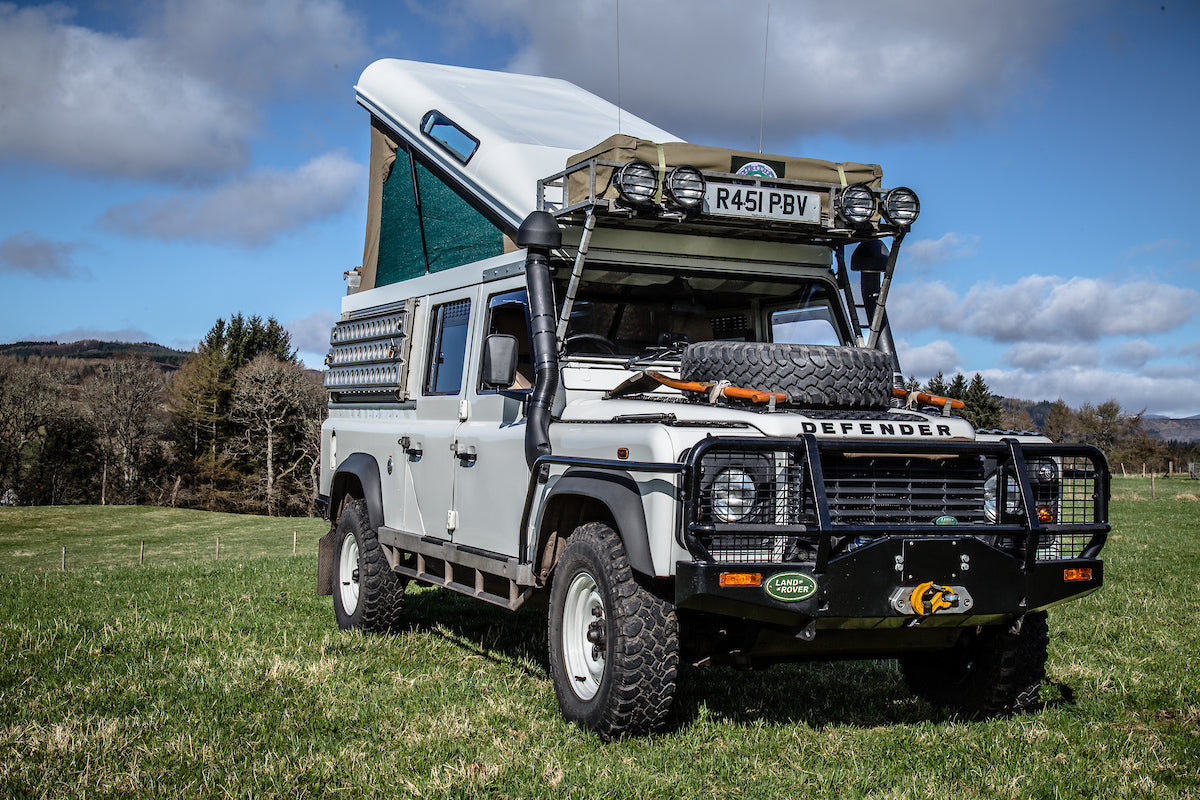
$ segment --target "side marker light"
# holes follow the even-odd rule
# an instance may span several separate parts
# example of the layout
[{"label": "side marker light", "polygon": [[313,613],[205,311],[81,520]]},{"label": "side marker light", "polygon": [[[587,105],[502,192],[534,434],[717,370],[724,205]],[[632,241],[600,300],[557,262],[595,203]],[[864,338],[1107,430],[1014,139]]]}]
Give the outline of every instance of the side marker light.
[{"label": "side marker light", "polygon": [[740,586],[746,586],[757,587],[762,585],[762,577],[761,573],[722,572],[719,577],[719,583],[721,587]]},{"label": "side marker light", "polygon": [[1087,567],[1081,568],[1064,568],[1063,578],[1065,582],[1091,581],[1093,579],[1092,568]]}]

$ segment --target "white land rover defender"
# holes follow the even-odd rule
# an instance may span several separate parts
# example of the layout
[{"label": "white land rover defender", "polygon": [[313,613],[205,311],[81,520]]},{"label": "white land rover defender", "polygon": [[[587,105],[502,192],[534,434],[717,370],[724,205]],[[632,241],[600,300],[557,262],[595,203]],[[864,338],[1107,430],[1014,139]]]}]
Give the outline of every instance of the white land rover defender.
[{"label": "white land rover defender", "polygon": [[511,609],[547,594],[549,663],[562,714],[606,738],[652,731],[668,718],[681,663],[755,666],[803,659],[896,658],[915,693],[968,714],[1003,714],[1035,704],[1047,649],[1046,608],[1100,588],[1109,494],[1108,465],[1095,447],[1053,444],[1039,435],[976,431],[946,399],[905,393],[884,308],[900,245],[920,210],[909,188],[883,189],[881,168],[694,146],[563,81],[385,59],[366,68],[356,89],[372,123],[369,211],[363,265],[352,271],[328,358],[329,417],[323,428],[320,505],[332,524],[319,549],[318,591],[331,594],[338,625],[377,632],[396,625],[408,581],[438,586]]}]

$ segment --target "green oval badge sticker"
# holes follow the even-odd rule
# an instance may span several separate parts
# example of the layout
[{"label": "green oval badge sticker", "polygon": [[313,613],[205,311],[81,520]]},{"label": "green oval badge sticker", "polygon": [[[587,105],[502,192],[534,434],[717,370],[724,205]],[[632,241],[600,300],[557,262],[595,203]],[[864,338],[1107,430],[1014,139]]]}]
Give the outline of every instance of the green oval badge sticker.
[{"label": "green oval badge sticker", "polygon": [[797,572],[786,572],[774,575],[765,582],[763,587],[765,592],[774,599],[784,602],[795,602],[805,600],[813,596],[817,588],[817,583],[811,575]]},{"label": "green oval badge sticker", "polygon": [[937,518],[934,522],[934,524],[939,526],[958,525],[958,520],[954,517],[949,515],[945,515]]}]

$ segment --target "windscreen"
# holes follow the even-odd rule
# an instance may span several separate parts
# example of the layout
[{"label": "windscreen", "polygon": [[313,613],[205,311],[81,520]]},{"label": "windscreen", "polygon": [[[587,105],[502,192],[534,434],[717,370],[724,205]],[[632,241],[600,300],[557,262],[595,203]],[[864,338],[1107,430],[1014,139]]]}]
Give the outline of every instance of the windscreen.
[{"label": "windscreen", "polygon": [[[835,287],[825,281],[739,274],[682,275],[677,271],[620,270],[590,269],[584,271],[570,315],[564,343],[567,355],[636,357],[659,348],[679,348],[688,343],[719,340],[730,341],[796,343],[839,345],[848,341]],[[555,288],[560,310],[567,291],[569,270],[560,268]]]}]

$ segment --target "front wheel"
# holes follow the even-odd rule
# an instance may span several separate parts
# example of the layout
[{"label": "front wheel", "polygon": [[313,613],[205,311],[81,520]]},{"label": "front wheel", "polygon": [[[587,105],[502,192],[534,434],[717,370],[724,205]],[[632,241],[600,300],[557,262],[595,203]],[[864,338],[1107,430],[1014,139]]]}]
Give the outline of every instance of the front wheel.
[{"label": "front wheel", "polygon": [[365,502],[359,499],[348,504],[343,510],[337,525],[332,593],[336,620],[342,630],[359,629],[369,632],[383,632],[395,628],[401,612],[405,583],[403,577],[392,571],[374,530],[371,526]]},{"label": "front wheel", "polygon": [[606,740],[651,732],[664,725],[674,698],[679,650],[676,616],[672,605],[644,588],[634,576],[619,537],[610,526],[600,523],[588,523],[577,528],[568,540],[554,573],[550,599],[548,642],[552,678],[562,714],[568,720],[593,731]]},{"label": "front wheel", "polygon": [[914,654],[900,659],[901,670],[907,683],[914,693],[938,705],[945,706],[972,717],[1000,716],[1028,710],[1037,704],[1047,658],[1048,628],[1046,612],[1035,612],[1019,617],[1008,626],[982,628],[965,635],[953,650]]}]

